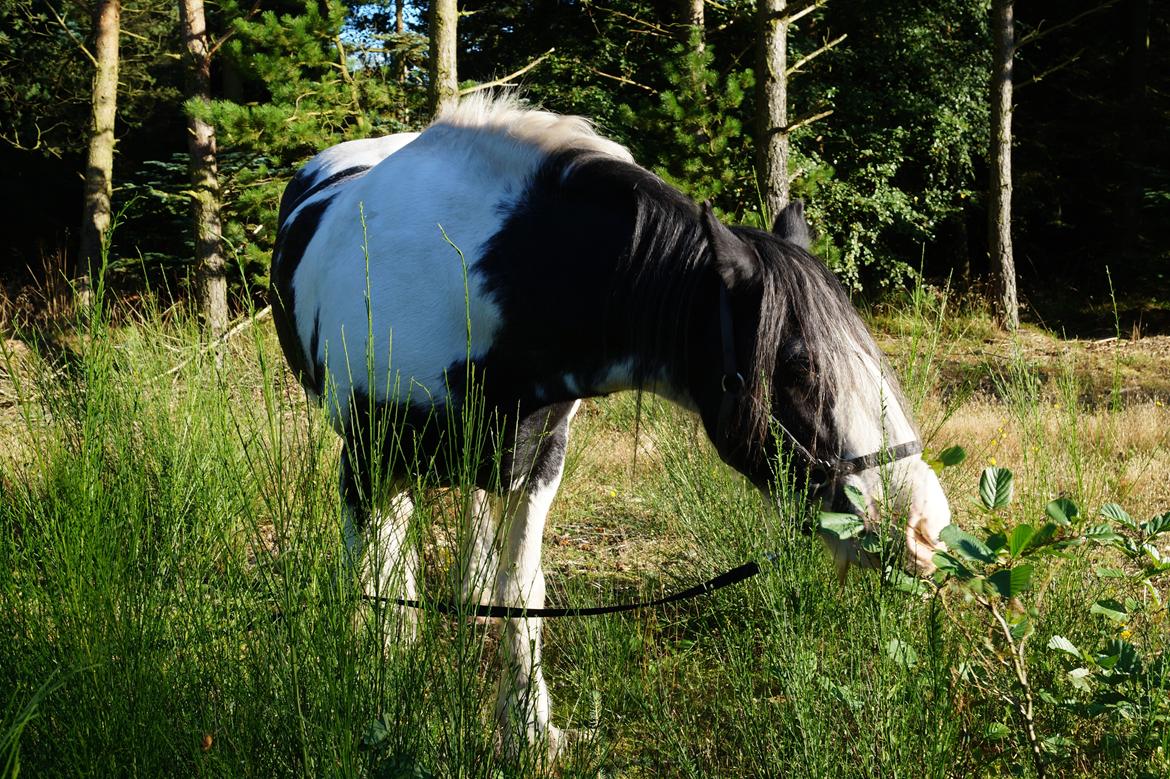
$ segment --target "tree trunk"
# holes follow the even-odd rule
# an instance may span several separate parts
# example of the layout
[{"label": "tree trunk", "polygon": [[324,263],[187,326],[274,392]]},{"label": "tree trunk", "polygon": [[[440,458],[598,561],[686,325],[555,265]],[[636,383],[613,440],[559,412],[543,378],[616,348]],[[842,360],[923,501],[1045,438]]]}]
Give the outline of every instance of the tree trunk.
[{"label": "tree trunk", "polygon": [[1011,331],[1019,327],[1019,317],[1011,229],[1012,203],[1012,126],[1013,64],[1015,49],[1013,0],[993,0],[992,11],[993,57],[991,95],[990,184],[988,217],[989,221],[988,241],[991,269],[995,279],[996,305],[1001,324]]},{"label": "tree trunk", "polygon": [[120,0],[98,0],[94,10],[94,53],[96,65],[92,91],[92,114],[86,170],[77,285],[81,304],[87,310],[91,302],[91,286],[94,273],[99,269],[111,220],[112,174],[115,142],[120,22]]},{"label": "tree trunk", "polygon": [[704,49],[705,43],[704,39],[705,35],[705,0],[687,0],[687,19],[686,23],[688,27],[686,35],[688,42],[693,45],[693,51],[700,54]]},{"label": "tree trunk", "polygon": [[787,0],[758,0],[758,24],[759,48],[757,86],[757,114],[756,163],[759,188],[769,220],[779,214],[789,201],[787,111]]},{"label": "tree trunk", "polygon": [[[222,334],[227,328],[226,263],[222,248],[219,185],[218,181],[216,139],[214,127],[189,112],[187,123],[188,130],[189,170],[192,186],[195,256],[199,289],[200,310],[213,337]],[[179,0],[181,26],[188,52],[187,67],[189,100],[207,105],[211,100],[210,82],[211,53],[206,26],[203,0]]]},{"label": "tree trunk", "polygon": [[[405,33],[404,8],[405,4],[405,0],[396,0],[395,7],[395,31],[401,43],[401,38]],[[394,66],[395,80],[401,86],[405,84],[406,68],[406,59],[404,53],[400,50],[395,59]]]},{"label": "tree trunk", "polygon": [[457,19],[458,13],[456,0],[433,0],[430,33],[430,99],[433,116],[457,105],[458,99],[458,88],[456,59],[457,39]]}]

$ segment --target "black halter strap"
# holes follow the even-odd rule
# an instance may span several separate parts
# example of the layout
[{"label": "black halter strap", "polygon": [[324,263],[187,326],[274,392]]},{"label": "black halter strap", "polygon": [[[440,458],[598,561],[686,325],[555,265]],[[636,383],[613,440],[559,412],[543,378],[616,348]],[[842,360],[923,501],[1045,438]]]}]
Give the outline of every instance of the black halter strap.
[{"label": "black halter strap", "polygon": [[[774,419],[774,423],[793,454],[803,460],[806,467],[809,488],[815,495],[832,481],[907,458],[923,451],[923,444],[917,439],[861,456],[850,458],[834,457],[826,458],[818,457],[779,421]],[[719,285],[719,314],[722,350],[721,400],[717,424],[715,445],[726,460],[734,444],[730,439],[732,431],[731,420],[736,409],[743,401],[743,392],[747,383],[739,370],[735,352],[734,326],[729,289],[720,276]],[[717,243],[712,236],[708,235],[712,252],[716,252]]]}]

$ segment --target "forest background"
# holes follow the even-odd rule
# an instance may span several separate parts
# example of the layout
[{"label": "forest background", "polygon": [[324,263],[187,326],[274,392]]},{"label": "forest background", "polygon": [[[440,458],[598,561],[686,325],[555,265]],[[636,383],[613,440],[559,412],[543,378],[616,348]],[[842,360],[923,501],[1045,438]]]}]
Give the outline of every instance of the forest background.
[{"label": "forest background", "polygon": [[[197,275],[188,143],[189,122],[205,119],[218,137],[218,184],[231,307],[263,301],[280,192],[293,171],[317,151],[343,140],[422,128],[430,119],[430,2],[231,0],[207,4],[208,102],[193,95],[179,8],[192,3],[126,0],[121,5],[111,212],[116,215],[106,286],[130,301],[148,291],[167,305],[192,296]],[[818,250],[847,286],[872,298],[895,292],[918,273],[984,298],[990,289],[989,210],[994,9],[987,0],[820,0],[788,4],[786,104],[790,196],[804,198],[820,236]],[[1012,233],[1024,316],[1069,333],[1114,328],[1113,296],[1125,326],[1157,332],[1170,323],[1167,274],[1170,255],[1170,57],[1166,49],[1170,8],[1147,0],[1076,0],[1022,5],[1015,20]],[[591,116],[605,133],[628,145],[639,161],[698,199],[710,198],[730,222],[760,223],[765,200],[756,175],[762,93],[757,87],[763,23],[754,2],[469,2],[459,3],[457,73],[462,92],[499,79],[545,109]],[[95,82],[97,13],[112,0],[1,0],[0,5],[0,179],[5,195],[0,271],[5,285],[4,322],[35,322],[78,272],[79,240]]]}]

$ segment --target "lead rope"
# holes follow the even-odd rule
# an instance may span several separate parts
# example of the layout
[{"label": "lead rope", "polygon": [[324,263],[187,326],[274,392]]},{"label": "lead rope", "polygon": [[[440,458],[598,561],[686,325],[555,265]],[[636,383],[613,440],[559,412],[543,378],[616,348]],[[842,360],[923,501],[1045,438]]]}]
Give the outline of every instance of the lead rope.
[{"label": "lead rope", "polygon": [[[451,601],[434,601],[423,599],[390,598],[381,596],[363,595],[364,600],[373,602],[386,603],[443,614],[473,617],[514,619],[521,618],[552,618],[594,616],[632,611],[695,598],[741,582],[760,574],[764,570],[760,562],[752,560],[697,585],[661,598],[607,606],[550,608],[533,608],[493,605],[456,603]],[[766,553],[764,559],[767,564],[775,564],[778,560],[778,553]]]}]

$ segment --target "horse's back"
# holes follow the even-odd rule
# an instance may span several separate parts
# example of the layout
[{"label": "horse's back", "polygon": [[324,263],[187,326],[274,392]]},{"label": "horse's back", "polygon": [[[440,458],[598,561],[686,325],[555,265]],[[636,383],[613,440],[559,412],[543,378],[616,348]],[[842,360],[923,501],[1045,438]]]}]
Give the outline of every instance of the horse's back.
[{"label": "horse's back", "polygon": [[[440,402],[448,395],[447,372],[458,364],[481,356],[490,348],[500,317],[475,266],[490,238],[498,232],[510,206],[522,193],[530,171],[484,155],[482,149],[460,144],[459,131],[431,132],[401,145],[372,167],[361,168],[362,155],[348,154],[347,143],[321,153],[291,185],[284,198],[282,232],[289,236],[274,259],[274,286],[278,275],[286,280],[287,291],[276,291],[293,302],[291,328],[300,351],[290,362],[304,356],[302,378],[308,389],[320,395],[328,381],[342,398],[355,391],[381,399],[407,400],[418,405]],[[357,148],[367,158],[380,147]]]},{"label": "horse's back", "polygon": [[[291,363],[303,362],[302,381],[319,395],[328,382],[340,398],[361,392],[378,400],[405,400],[420,406],[443,402],[449,394],[447,377],[488,352],[503,321],[489,278],[476,266],[525,193],[533,176],[551,154],[568,147],[628,158],[628,151],[594,134],[583,120],[486,104],[464,108],[403,143],[402,136],[341,144],[318,155],[290,185],[273,274],[274,291],[291,302],[288,342],[300,353],[288,354]],[[382,155],[371,168],[362,166]]]}]

